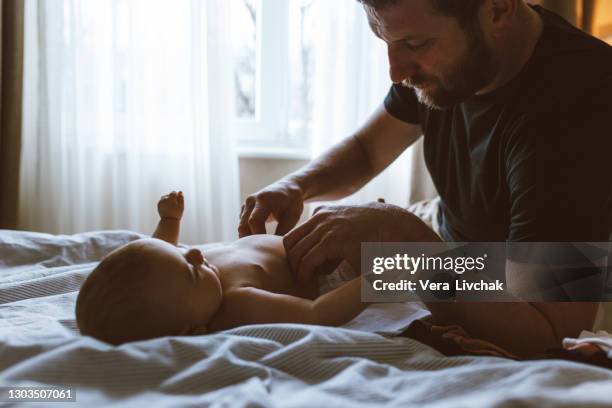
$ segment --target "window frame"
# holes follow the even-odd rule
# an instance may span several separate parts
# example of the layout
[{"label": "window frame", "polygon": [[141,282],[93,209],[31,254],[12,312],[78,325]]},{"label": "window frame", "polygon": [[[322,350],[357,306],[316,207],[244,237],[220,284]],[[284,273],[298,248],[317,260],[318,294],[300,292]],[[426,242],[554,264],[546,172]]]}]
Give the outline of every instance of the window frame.
[{"label": "window frame", "polygon": [[234,131],[239,157],[268,158],[310,158],[310,129],[299,128],[297,132],[290,132],[290,95],[289,72],[290,68],[289,41],[289,0],[260,0],[258,4],[256,26],[256,43],[255,116],[250,118],[234,117]]}]

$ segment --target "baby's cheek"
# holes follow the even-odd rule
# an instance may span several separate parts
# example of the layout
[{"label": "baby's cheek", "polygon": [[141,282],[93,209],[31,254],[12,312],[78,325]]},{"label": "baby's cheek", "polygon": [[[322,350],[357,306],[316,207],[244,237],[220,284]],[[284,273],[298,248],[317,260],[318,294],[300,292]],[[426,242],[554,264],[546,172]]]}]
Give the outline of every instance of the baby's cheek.
[{"label": "baby's cheek", "polygon": [[201,318],[208,321],[213,317],[219,308],[222,300],[222,292],[218,282],[212,281],[202,287],[200,291],[196,294],[198,307],[201,314]]}]

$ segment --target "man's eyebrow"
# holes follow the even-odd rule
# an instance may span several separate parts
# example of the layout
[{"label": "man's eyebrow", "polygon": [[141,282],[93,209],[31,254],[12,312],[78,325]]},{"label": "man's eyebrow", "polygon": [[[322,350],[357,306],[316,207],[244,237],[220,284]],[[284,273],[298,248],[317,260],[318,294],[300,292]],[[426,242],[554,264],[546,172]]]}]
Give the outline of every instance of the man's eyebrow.
[{"label": "man's eyebrow", "polygon": [[427,36],[415,34],[417,35],[409,35],[405,36],[400,39],[396,40],[393,40],[393,42],[401,42],[410,41],[421,40],[427,38],[425,37]]},{"label": "man's eyebrow", "polygon": [[[402,38],[395,40],[391,40],[392,43],[396,43],[400,42],[420,40],[424,39],[427,37],[425,35],[415,34],[410,34],[408,35],[402,37]],[[372,30],[377,37],[383,39],[383,38],[381,34],[380,26],[374,23],[373,21],[369,20],[368,22]]]}]

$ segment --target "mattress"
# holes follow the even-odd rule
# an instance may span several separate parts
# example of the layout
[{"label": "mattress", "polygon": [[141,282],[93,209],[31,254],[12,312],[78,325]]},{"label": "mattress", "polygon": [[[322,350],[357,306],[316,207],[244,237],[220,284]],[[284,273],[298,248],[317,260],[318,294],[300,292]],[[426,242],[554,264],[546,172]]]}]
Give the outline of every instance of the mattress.
[{"label": "mattress", "polygon": [[612,371],[561,360],[521,362],[492,357],[446,357],[415,340],[390,336],[408,322],[390,317],[409,314],[414,318],[423,314],[413,306],[401,305],[404,309],[381,305],[369,308],[353,322],[341,328],[288,324],[247,326],[205,336],[161,338],[114,347],[89,337],[80,336],[75,325],[74,306],[79,287],[100,259],[108,252],[143,235],[128,231],[102,231],[66,236],[0,230],[0,386],[69,386],[75,391],[76,402],[67,406],[201,406],[366,407],[382,405],[397,406],[459,406],[480,407],[528,405],[541,406],[612,406]]}]

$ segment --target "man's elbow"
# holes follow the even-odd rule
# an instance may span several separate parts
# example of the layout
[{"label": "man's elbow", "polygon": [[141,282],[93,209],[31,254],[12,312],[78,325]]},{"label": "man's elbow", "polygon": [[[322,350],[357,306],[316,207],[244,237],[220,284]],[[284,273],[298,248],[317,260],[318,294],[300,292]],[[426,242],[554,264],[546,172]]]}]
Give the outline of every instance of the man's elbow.
[{"label": "man's elbow", "polygon": [[452,303],[436,302],[427,304],[435,324],[444,326],[449,325],[460,325],[472,337],[490,342],[519,357],[526,357],[544,353],[548,348],[553,347],[560,343],[552,326],[534,309],[526,303]]},{"label": "man's elbow", "polygon": [[565,337],[578,337],[583,330],[591,330],[594,324],[599,304],[598,302],[550,302],[546,303],[532,303],[532,306],[545,316],[554,329],[556,339],[559,344]]}]

